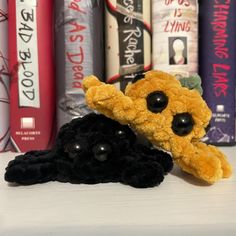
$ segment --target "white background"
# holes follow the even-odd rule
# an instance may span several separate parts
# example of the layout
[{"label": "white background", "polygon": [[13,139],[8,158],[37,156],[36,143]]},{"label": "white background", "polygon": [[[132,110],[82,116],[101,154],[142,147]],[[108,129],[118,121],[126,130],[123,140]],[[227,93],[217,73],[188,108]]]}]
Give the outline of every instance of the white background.
[{"label": "white background", "polygon": [[[116,183],[110,184],[88,185],[74,185],[67,183],[52,182],[39,185],[11,187],[3,180],[4,170],[9,160],[13,158],[15,154],[0,154],[0,236],[60,236],[64,235],[81,236],[107,236],[120,235],[124,236],[139,235],[151,236],[180,235],[208,235],[219,235],[236,236],[236,178],[234,173],[232,178],[221,181],[211,186],[205,185],[194,178],[176,168],[168,175],[163,183],[158,187],[146,189],[137,189]],[[235,170],[236,168],[236,147],[221,148],[228,156]]]}]

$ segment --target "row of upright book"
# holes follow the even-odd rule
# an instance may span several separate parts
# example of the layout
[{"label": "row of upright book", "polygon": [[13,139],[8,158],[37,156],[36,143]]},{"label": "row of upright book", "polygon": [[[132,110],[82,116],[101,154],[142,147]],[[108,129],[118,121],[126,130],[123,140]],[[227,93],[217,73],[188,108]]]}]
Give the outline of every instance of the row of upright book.
[{"label": "row of upright book", "polygon": [[123,91],[136,75],[152,69],[158,69],[171,73],[178,78],[190,76],[199,73],[203,81],[204,97],[213,112],[213,116],[210,129],[204,140],[209,143],[231,145],[235,143],[235,129],[236,51],[236,17],[236,1],[195,0],[65,0],[0,0],[0,151],[12,150],[23,152],[33,149],[49,149],[54,141],[56,132],[62,125],[76,117],[83,116],[90,112],[85,103],[82,82],[84,76],[94,74],[104,81],[114,84]]}]

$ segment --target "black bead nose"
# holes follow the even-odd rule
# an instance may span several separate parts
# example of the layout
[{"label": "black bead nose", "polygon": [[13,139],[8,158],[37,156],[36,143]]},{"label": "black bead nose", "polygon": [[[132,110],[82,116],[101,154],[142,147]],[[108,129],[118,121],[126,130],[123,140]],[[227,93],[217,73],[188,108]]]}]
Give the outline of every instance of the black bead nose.
[{"label": "black bead nose", "polygon": [[163,92],[159,91],[155,91],[147,96],[146,100],[147,102],[147,106],[148,110],[154,113],[159,113],[161,112],[167,107],[168,103],[168,97]]},{"label": "black bead nose", "polygon": [[97,159],[97,160],[102,162],[107,160],[109,155],[112,151],[112,149],[110,145],[106,143],[98,143],[100,144],[96,144],[92,149],[92,151],[94,155],[95,159]]},{"label": "black bead nose", "polygon": [[175,134],[179,136],[184,136],[189,134],[193,130],[194,122],[192,116],[188,113],[182,113],[174,116],[174,118],[172,122],[172,129]]}]

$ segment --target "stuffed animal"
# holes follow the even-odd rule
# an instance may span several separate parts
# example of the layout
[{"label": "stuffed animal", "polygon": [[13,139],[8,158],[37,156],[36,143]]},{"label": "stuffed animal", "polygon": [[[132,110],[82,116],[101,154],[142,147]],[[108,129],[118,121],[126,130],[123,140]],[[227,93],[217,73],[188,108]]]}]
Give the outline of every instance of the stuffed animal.
[{"label": "stuffed animal", "polygon": [[145,136],[152,144],[172,153],[175,163],[180,166],[183,170],[211,184],[222,178],[226,178],[230,176],[232,172],[232,168],[221,151],[215,147],[201,142],[201,138],[205,135],[212,113],[198,91],[194,89],[191,90],[181,86],[181,84],[176,78],[169,74],[159,71],[150,71],[144,74],[141,79],[132,84],[128,85],[124,93],[116,89],[113,85],[102,83],[94,76],[87,77],[83,82],[83,87],[86,94],[87,105],[91,108],[96,110],[110,118],[115,120],[123,124],[128,124],[139,133]]},{"label": "stuffed animal", "polygon": [[15,160],[10,161],[6,169],[5,178],[6,181],[26,185],[55,181],[75,183],[93,184],[111,182],[119,182],[139,188],[153,187],[161,183],[164,179],[164,175],[172,169],[173,165],[171,156],[164,152],[151,148],[139,143],[137,138],[133,131],[127,126],[122,125],[102,115],[94,114],[90,114],[82,118],[75,119],[61,128],[57,137],[56,142],[52,150],[44,151],[32,151],[20,156],[16,157]]}]

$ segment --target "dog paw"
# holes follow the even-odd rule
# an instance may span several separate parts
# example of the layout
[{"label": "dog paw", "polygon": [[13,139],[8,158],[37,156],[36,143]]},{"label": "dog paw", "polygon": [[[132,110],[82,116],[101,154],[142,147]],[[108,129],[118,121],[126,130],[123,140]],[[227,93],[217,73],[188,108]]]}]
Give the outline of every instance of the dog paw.
[{"label": "dog paw", "polygon": [[122,182],[130,185],[137,188],[142,188],[153,187],[160,184],[164,179],[164,170],[161,165],[155,162],[138,162],[133,164],[126,168],[122,176]]},{"label": "dog paw", "polygon": [[52,160],[49,158],[45,158],[44,154],[45,155],[48,154],[48,151],[33,151],[16,157],[15,160],[10,161],[7,167],[6,168],[5,179],[7,182],[16,183],[20,184],[27,185],[46,182],[54,179],[54,178],[56,171],[55,167]]}]

